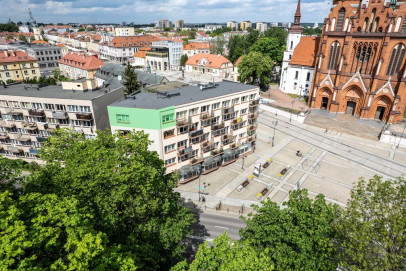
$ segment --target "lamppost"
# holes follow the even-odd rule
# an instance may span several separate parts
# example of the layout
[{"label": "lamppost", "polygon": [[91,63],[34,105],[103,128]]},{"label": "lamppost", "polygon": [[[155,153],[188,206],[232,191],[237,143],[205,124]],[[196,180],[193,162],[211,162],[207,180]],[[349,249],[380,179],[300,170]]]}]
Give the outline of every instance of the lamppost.
[{"label": "lamppost", "polygon": [[293,106],[295,102],[295,100],[294,100],[291,102],[292,106],[292,110],[290,116],[290,123],[292,119],[292,113],[293,115],[292,111],[293,113]]},{"label": "lamppost", "polygon": [[399,148],[401,140],[402,140],[404,133],[406,129],[406,123],[405,121],[405,126],[403,130],[398,143],[396,147],[397,148]]},{"label": "lamppost", "polygon": [[242,160],[242,169],[244,169],[244,164],[245,158],[248,156],[243,155]]},{"label": "lamppost", "polygon": [[201,171],[200,170],[198,171],[199,177],[199,183],[198,198],[199,203],[201,200],[201,191],[200,193],[201,185],[200,187],[201,183],[201,173],[200,175]]},{"label": "lamppost", "polygon": [[272,147],[274,147],[274,142],[275,134],[276,126],[278,123],[277,119],[274,123],[274,128],[273,126],[274,129],[272,139]]},{"label": "lamppost", "polygon": [[301,98],[302,90],[304,89],[303,85],[302,85],[298,88],[300,89],[299,100],[300,102]]}]

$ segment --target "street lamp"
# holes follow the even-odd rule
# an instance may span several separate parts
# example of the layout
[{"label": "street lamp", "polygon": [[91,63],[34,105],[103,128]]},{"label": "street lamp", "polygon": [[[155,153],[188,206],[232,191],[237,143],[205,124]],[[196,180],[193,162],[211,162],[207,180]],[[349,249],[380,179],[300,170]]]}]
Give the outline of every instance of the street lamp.
[{"label": "street lamp", "polygon": [[201,200],[201,191],[200,193],[201,185],[200,187],[201,183],[201,173],[200,175],[201,171],[199,170],[198,169],[199,179],[199,183],[198,198],[199,203]]},{"label": "street lamp", "polygon": [[293,106],[295,102],[295,100],[294,100],[291,102],[292,106],[292,110],[290,116],[290,123],[292,119],[293,110]]},{"label": "street lamp", "polygon": [[398,143],[396,147],[397,148],[399,148],[401,140],[402,140],[404,133],[406,129],[406,123],[405,121],[405,126],[403,130]]},{"label": "street lamp", "polygon": [[274,129],[272,139],[272,147],[274,147],[274,142],[275,134],[276,126],[278,123],[277,119],[274,123],[274,128],[273,126]]},{"label": "street lamp", "polygon": [[242,169],[244,169],[244,164],[245,158],[248,156],[243,155],[242,160]]}]

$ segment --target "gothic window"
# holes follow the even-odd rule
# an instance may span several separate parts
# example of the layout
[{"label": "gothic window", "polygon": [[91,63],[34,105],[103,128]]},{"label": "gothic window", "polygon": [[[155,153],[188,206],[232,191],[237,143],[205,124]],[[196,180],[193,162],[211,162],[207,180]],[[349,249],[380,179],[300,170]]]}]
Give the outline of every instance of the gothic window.
[{"label": "gothic window", "polygon": [[392,52],[388,67],[386,74],[386,75],[395,76],[396,76],[399,71],[400,67],[404,57],[405,51],[405,47],[403,44],[399,44],[395,46]]},{"label": "gothic window", "polygon": [[333,42],[330,48],[330,51],[328,63],[328,69],[336,69],[338,59],[339,55],[340,44],[336,41],[334,42]]},{"label": "gothic window", "polygon": [[402,21],[402,17],[398,17],[395,27],[394,31],[392,32],[399,32],[400,26]]},{"label": "gothic window", "polygon": [[369,18],[365,18],[364,24],[363,25],[362,32],[365,32],[367,28],[369,20]]},{"label": "gothic window", "polygon": [[336,18],[333,18],[332,21],[331,27],[330,31],[334,31],[335,29]]},{"label": "gothic window", "polygon": [[376,11],[375,7],[372,11],[370,19],[370,22],[368,30],[370,32],[372,32],[373,28],[374,22]]},{"label": "gothic window", "polygon": [[406,33],[406,17],[405,20],[403,22],[402,26],[401,33]]},{"label": "gothic window", "polygon": [[343,25],[345,13],[345,9],[343,8],[341,8],[338,13],[337,26],[337,31],[345,31],[345,29],[343,29]]},{"label": "gothic window", "polygon": [[372,32],[376,32],[377,28],[379,24],[380,19],[378,16],[375,20],[372,30]]}]

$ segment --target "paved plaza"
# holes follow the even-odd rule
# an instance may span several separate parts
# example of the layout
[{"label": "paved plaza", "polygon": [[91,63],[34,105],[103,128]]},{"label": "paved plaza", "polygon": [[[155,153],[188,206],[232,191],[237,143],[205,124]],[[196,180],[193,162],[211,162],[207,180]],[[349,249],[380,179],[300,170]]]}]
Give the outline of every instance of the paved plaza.
[{"label": "paved plaza", "polygon": [[[370,178],[377,174],[387,179],[395,178],[406,173],[406,148],[397,148],[392,144],[387,144],[368,138],[360,133],[361,137],[336,131],[314,126],[292,122],[285,118],[260,110],[259,123],[257,133],[258,138],[255,152],[249,155],[243,160],[239,159],[234,163],[221,168],[211,173],[177,188],[183,197],[196,201],[198,197],[199,187],[206,187],[202,192],[206,200],[205,204],[212,208],[220,202],[229,206],[243,206],[247,207],[253,204],[259,204],[261,200],[268,198],[279,204],[287,200],[289,191],[298,187],[307,189],[312,198],[321,193],[325,195],[327,201],[344,207],[350,196],[350,191],[354,184],[361,178]],[[270,165],[262,171],[258,177],[252,178],[255,163],[263,163],[272,158]],[[274,148],[271,141],[276,119],[278,123],[275,130]],[[248,179],[250,184],[241,190],[237,188]],[[258,194],[267,187],[267,194],[258,199]],[[279,174],[284,169],[288,169],[284,175]],[[301,152],[301,157],[296,155],[297,150]]]}]

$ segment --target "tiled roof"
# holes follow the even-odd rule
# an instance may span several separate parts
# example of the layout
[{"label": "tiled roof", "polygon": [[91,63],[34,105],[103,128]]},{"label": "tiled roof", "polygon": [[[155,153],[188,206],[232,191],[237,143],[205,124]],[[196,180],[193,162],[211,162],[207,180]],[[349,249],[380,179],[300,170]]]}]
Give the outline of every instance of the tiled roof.
[{"label": "tiled roof", "polygon": [[84,54],[72,53],[72,52],[67,54],[57,63],[60,63],[66,65],[75,67],[80,69],[89,70],[93,70],[105,65],[103,61],[99,59],[95,56],[85,56]]},{"label": "tiled roof", "polygon": [[222,55],[217,55],[200,53],[194,55],[190,58],[188,60],[185,65],[198,66],[200,65],[203,59],[204,59],[208,62],[204,65],[204,67],[211,68],[220,69],[222,65],[228,63],[232,63]]},{"label": "tiled roof", "polygon": [[210,43],[191,43],[183,45],[183,50],[192,50],[205,49],[209,49],[210,47]]},{"label": "tiled roof", "polygon": [[145,46],[141,48],[134,54],[134,57],[141,58],[146,58],[146,51],[152,50],[151,49],[151,47],[145,47]]},{"label": "tiled roof", "polygon": [[239,67],[238,66],[240,63],[242,59],[242,56],[240,56],[237,60],[234,65],[235,67]]},{"label": "tiled roof", "polygon": [[147,45],[152,45],[152,42],[159,41],[161,39],[155,36],[146,35],[144,36],[138,36],[118,37],[114,37],[111,43],[114,47],[118,48],[127,47],[141,47]]},{"label": "tiled roof", "polygon": [[38,61],[34,58],[29,56],[25,53],[22,51],[19,50],[15,51],[1,51],[0,54],[0,63],[4,63],[21,62],[27,62]]},{"label": "tiled roof", "polygon": [[295,49],[292,57],[290,61],[291,66],[292,65],[296,65],[314,67],[315,63],[316,53],[318,49],[320,41],[320,37],[302,37],[299,43]]},{"label": "tiled roof", "polygon": [[73,28],[72,26],[68,25],[61,25],[63,26],[57,25],[48,25],[44,27],[47,28],[54,28],[56,29],[61,28],[59,29],[68,28]]},{"label": "tiled roof", "polygon": [[41,40],[36,40],[31,43],[35,44],[49,44],[51,43]]}]

